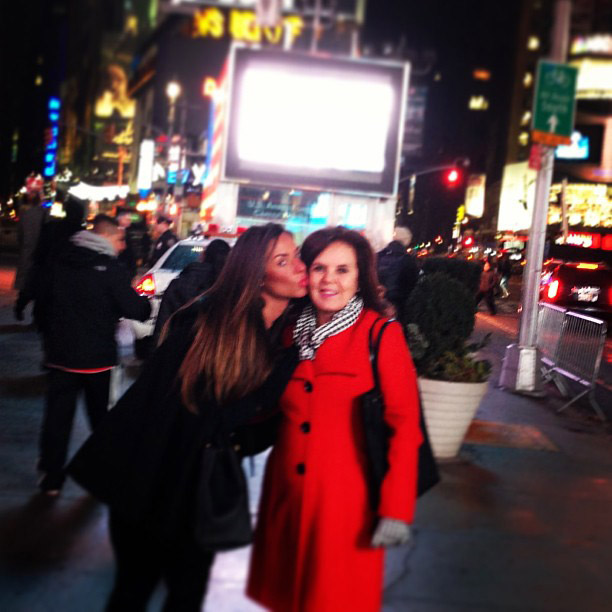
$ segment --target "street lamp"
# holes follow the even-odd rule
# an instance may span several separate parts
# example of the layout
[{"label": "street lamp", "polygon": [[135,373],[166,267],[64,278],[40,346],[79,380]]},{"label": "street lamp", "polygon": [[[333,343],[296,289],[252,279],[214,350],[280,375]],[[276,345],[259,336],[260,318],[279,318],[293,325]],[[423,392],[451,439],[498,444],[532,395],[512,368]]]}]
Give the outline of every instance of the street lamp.
[{"label": "street lamp", "polygon": [[182,91],[181,86],[177,81],[171,81],[167,83],[166,90],[166,94],[169,100],[168,119],[168,138],[166,152],[166,170],[167,176],[164,191],[164,206],[168,190],[168,178],[170,163],[170,153],[172,145],[174,126],[176,102]]}]

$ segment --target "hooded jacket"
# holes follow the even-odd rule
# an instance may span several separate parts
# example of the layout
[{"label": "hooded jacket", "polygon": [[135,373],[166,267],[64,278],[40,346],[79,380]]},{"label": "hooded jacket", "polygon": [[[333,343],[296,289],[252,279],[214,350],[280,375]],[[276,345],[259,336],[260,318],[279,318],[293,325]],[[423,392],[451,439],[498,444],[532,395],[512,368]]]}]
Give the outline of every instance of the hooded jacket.
[{"label": "hooded jacket", "polygon": [[88,231],[80,231],[72,236],[70,243],[53,267],[46,286],[44,335],[47,365],[75,369],[93,369],[113,366],[117,363],[116,326],[121,317],[143,321],[150,315],[150,306],[146,297],[140,295],[131,287],[128,273],[119,263],[109,242],[101,236]]}]

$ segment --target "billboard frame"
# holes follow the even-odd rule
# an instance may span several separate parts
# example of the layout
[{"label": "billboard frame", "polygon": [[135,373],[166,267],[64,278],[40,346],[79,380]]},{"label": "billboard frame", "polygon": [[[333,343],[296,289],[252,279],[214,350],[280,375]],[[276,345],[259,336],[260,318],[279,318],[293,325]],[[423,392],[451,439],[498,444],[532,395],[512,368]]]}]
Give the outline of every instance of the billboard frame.
[{"label": "billboard frame", "polygon": [[[320,56],[297,52],[288,52],[250,47],[235,42],[230,49],[227,100],[227,112],[223,135],[224,147],[220,180],[242,184],[249,184],[289,189],[293,188],[307,190],[364,195],[374,197],[397,197],[398,191],[410,66],[407,62]],[[338,178],[310,180],[296,169],[295,173],[240,169],[241,162],[238,157],[236,141],[232,137],[239,106],[235,100],[235,88],[239,71],[246,70],[245,66],[237,56],[243,53],[247,55],[256,54],[267,61],[278,62],[280,66],[289,59],[310,67],[317,62],[338,70],[348,66],[357,72],[361,71],[365,72],[377,69],[388,73],[395,92],[394,102],[399,106],[394,110],[385,145],[385,168],[380,181],[375,184],[370,180],[350,180]]]}]

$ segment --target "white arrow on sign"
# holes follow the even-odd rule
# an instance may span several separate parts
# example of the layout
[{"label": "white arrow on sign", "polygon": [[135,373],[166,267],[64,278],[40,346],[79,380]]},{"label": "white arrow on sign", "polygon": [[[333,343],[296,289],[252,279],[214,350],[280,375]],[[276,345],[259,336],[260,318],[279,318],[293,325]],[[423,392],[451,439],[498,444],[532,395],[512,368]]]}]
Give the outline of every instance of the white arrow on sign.
[{"label": "white arrow on sign", "polygon": [[556,115],[551,115],[547,121],[548,124],[552,133],[556,133],[556,128],[558,124],[559,121]]}]

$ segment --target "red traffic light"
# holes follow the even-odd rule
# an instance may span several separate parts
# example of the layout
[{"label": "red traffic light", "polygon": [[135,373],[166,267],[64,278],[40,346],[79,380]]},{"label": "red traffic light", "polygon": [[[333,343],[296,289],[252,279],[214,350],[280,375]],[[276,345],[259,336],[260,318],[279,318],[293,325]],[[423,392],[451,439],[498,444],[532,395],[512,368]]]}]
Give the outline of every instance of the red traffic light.
[{"label": "red traffic light", "polygon": [[472,236],[468,236],[463,239],[463,243],[462,243],[464,248],[469,248],[473,246],[474,244],[474,239]]},{"label": "red traffic light", "polygon": [[460,183],[461,179],[461,175],[460,171],[455,168],[452,168],[445,173],[444,179],[447,186],[451,187],[455,187]]}]

